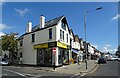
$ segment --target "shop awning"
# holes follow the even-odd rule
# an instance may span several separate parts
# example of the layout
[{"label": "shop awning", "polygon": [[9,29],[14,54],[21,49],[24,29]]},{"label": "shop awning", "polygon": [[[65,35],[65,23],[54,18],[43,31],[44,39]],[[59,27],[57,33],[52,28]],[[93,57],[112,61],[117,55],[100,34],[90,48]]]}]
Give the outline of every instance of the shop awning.
[{"label": "shop awning", "polygon": [[71,49],[71,51],[77,54],[78,54],[80,53],[76,50],[75,49]]}]

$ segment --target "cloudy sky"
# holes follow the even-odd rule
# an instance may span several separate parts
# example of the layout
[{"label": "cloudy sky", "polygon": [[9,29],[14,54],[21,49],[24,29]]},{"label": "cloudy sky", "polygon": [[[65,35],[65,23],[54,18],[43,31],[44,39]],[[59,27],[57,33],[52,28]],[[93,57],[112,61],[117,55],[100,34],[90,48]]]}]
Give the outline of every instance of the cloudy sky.
[{"label": "cloudy sky", "polygon": [[[35,2],[14,2],[6,2],[6,3],[2,5],[2,21],[0,24],[0,30],[2,30],[2,32],[0,32],[0,35],[2,35],[6,33],[14,32],[18,32],[19,34],[20,35],[24,33],[25,33],[26,26],[28,21],[30,21],[33,23],[33,27],[38,24],[39,24],[39,18],[41,14],[45,16],[46,20],[46,21],[57,17],[63,15],[65,15],[66,16],[69,27],[73,29],[74,34],[78,34],[80,38],[83,38],[84,40],[84,15],[85,11],[90,10],[89,14],[88,12],[86,18],[87,37],[87,41],[91,43],[91,45],[93,45],[100,50],[104,52],[109,52],[113,53],[116,51],[118,43],[118,19],[120,16],[118,13],[118,3],[116,2],[89,2],[67,3],[59,3],[61,2],[56,3],[48,2],[49,3]],[[102,7],[103,9],[96,11],[94,10],[98,7]]]}]

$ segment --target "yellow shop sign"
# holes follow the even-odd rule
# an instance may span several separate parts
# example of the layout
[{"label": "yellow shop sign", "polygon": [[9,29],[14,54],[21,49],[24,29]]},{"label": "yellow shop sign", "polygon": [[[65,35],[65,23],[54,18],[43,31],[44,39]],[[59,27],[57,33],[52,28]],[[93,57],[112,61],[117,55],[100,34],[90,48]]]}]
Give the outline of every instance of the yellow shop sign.
[{"label": "yellow shop sign", "polygon": [[41,48],[48,48],[48,44],[46,42],[45,44],[41,44],[35,45],[33,47],[34,49]]},{"label": "yellow shop sign", "polygon": [[67,48],[67,45],[63,43],[57,42],[57,46],[63,48]]}]

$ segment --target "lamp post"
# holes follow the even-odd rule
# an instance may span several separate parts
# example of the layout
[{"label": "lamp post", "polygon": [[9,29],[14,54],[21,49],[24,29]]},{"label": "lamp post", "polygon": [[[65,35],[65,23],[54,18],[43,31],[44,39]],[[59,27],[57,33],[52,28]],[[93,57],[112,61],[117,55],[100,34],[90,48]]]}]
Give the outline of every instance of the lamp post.
[{"label": "lamp post", "polygon": [[85,54],[86,58],[85,60],[86,66],[86,70],[87,68],[87,49],[86,36],[86,14],[89,12],[98,10],[102,9],[102,7],[98,7],[98,8],[86,11],[85,10],[84,17],[84,27],[85,39]]}]

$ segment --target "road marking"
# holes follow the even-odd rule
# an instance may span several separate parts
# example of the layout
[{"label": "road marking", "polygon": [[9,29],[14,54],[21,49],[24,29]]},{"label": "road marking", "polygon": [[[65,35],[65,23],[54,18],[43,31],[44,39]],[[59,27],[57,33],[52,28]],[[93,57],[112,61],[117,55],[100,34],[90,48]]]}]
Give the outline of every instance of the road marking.
[{"label": "road marking", "polygon": [[84,73],[79,76],[84,76],[88,73]]},{"label": "road marking", "polygon": [[95,69],[88,73],[93,73],[98,69],[99,65],[98,65],[94,68]]},{"label": "road marking", "polygon": [[[24,73],[21,73],[13,71],[6,69],[2,69],[5,71],[11,72],[19,75],[27,78],[30,78],[26,76],[34,76],[33,77],[34,78],[35,78],[43,76],[44,75],[36,75]],[[32,77],[31,77],[31,78],[32,78]]]},{"label": "road marking", "polygon": [[9,72],[14,73],[27,78],[27,76],[25,76],[25,75],[18,72],[12,71],[7,69],[3,69],[4,71],[8,71]]},{"label": "road marking", "polygon": [[2,74],[2,76],[7,76],[9,74]]}]

